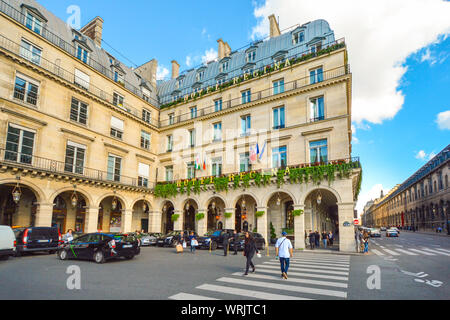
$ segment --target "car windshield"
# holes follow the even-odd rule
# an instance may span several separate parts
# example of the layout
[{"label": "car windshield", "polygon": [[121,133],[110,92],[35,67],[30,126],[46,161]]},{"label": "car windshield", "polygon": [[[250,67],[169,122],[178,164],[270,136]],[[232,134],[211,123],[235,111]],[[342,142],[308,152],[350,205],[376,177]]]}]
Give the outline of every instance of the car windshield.
[{"label": "car windshield", "polygon": [[25,228],[24,228],[13,228],[13,231],[16,238],[24,229],[25,231]]},{"label": "car windshield", "polygon": [[216,236],[216,237],[220,236],[220,235],[222,231],[218,230],[219,231],[215,231],[212,235],[212,236]]}]

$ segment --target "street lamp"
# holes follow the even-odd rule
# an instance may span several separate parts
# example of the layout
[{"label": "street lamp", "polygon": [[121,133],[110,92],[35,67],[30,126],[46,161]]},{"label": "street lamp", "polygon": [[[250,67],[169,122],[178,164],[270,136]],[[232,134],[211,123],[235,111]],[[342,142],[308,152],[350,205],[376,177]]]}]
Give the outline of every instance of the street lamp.
[{"label": "street lamp", "polygon": [[117,207],[117,200],[115,195],[116,191],[114,191],[114,197],[112,201],[112,207],[111,205],[112,210],[115,210]]},{"label": "street lamp", "polygon": [[322,196],[321,195],[320,190],[318,190],[317,200],[316,200],[318,205],[320,205],[322,200]]},{"label": "street lamp", "polygon": [[281,202],[280,196],[278,192],[277,199],[277,203],[276,201],[277,206],[280,206]]},{"label": "street lamp", "polygon": [[17,205],[20,200],[22,194],[19,183],[20,177],[18,176],[15,178],[17,179],[17,183],[12,192],[13,201],[14,201]]},{"label": "street lamp", "polygon": [[74,189],[71,199],[71,203],[72,207],[76,207],[76,206],[78,203],[78,198],[76,192],[76,185],[72,186],[74,187]]}]

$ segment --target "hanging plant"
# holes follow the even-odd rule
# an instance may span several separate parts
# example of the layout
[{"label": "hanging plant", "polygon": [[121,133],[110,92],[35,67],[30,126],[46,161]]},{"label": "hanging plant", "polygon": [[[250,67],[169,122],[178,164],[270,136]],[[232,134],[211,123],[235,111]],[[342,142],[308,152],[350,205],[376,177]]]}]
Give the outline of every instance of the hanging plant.
[{"label": "hanging plant", "polygon": [[205,215],[204,213],[198,213],[195,215],[195,219],[198,221],[204,219]]},{"label": "hanging plant", "polygon": [[237,189],[239,187],[240,183],[240,175],[236,175],[234,178],[234,189]]},{"label": "hanging plant", "polygon": [[261,185],[262,175],[258,172],[256,173],[255,174],[254,181],[256,185],[256,186],[260,187]]},{"label": "hanging plant", "polygon": [[250,185],[250,173],[249,175],[248,173],[244,175],[242,179],[244,188],[248,188]]},{"label": "hanging plant", "polygon": [[255,216],[258,217],[262,217],[263,216],[265,212],[263,211],[257,211],[256,213],[255,211]]},{"label": "hanging plant", "polygon": [[225,218],[231,218],[232,216],[232,212],[225,212],[224,214]]},{"label": "hanging plant", "polygon": [[304,210],[300,209],[296,209],[298,210],[293,210],[292,212],[292,216],[301,216],[304,212]]},{"label": "hanging plant", "polygon": [[178,214],[173,214],[171,217],[171,221],[173,222],[177,221],[180,215]]},{"label": "hanging plant", "polygon": [[279,188],[283,183],[284,185],[284,180],[285,170],[281,169],[282,170],[278,170],[277,175],[277,184]]}]

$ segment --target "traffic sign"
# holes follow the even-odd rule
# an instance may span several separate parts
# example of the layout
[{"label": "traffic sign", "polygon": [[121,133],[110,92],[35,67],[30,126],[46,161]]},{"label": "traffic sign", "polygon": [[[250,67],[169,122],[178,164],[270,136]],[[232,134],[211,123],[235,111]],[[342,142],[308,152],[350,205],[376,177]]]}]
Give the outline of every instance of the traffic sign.
[{"label": "traffic sign", "polygon": [[355,224],[353,225],[359,225],[359,220],[358,219],[354,219],[353,223]]}]

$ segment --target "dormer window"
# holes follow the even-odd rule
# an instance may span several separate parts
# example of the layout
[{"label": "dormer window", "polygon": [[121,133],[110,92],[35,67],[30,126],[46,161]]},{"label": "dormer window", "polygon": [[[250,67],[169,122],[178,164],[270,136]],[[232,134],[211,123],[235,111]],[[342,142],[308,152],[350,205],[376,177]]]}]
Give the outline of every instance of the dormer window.
[{"label": "dormer window", "polygon": [[204,78],[204,71],[202,70],[203,71],[198,71],[196,75],[196,81],[202,81]]},{"label": "dormer window", "polygon": [[85,63],[87,63],[88,59],[88,51],[83,47],[79,44],[77,44],[77,51],[76,57],[81,60]]},{"label": "dormer window", "polygon": [[247,52],[246,58],[247,58],[246,62],[254,62],[256,58],[256,50],[252,50],[252,51]]},{"label": "dormer window", "polygon": [[299,31],[292,34],[292,41],[293,45],[297,44],[302,43],[305,39],[304,31]]},{"label": "dormer window", "polygon": [[219,72],[227,72],[228,70],[229,63],[230,62],[226,61],[221,63],[219,68]]},{"label": "dormer window", "polygon": [[317,43],[311,46],[311,53],[315,53],[321,50],[322,48],[322,43],[320,42]]},{"label": "dormer window", "polygon": [[115,71],[114,74],[114,81],[118,82],[122,84],[124,84],[124,75],[117,71]]},{"label": "dormer window", "polygon": [[26,15],[26,27],[30,29],[39,34],[43,33],[42,32],[43,25],[43,21],[38,18],[34,15],[28,11]]}]

